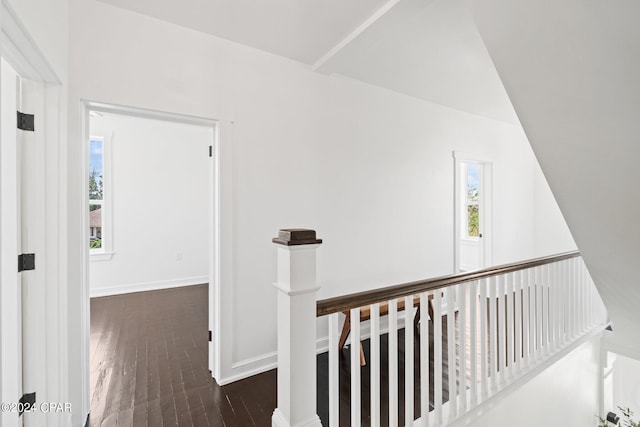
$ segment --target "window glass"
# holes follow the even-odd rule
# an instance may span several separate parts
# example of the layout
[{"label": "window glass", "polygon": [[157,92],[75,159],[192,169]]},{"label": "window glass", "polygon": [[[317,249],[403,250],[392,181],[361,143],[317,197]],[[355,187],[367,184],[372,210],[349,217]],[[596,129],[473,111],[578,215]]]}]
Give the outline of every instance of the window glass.
[{"label": "window glass", "polygon": [[104,156],[104,141],[93,137],[89,142],[89,195],[89,218],[90,238],[89,245],[90,249],[103,249],[102,240],[103,217],[102,219],[104,190],[103,186]]},{"label": "window glass", "polygon": [[467,209],[466,208],[467,224],[466,231],[468,237],[479,237],[479,196],[480,198],[479,189],[479,171],[480,169],[478,164],[470,163],[467,166],[467,203],[466,201]]}]

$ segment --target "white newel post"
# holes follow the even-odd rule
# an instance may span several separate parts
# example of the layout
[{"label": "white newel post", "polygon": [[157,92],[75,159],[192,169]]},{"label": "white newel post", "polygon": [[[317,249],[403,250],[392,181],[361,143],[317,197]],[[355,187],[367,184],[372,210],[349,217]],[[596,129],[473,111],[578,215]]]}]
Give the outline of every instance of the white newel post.
[{"label": "white newel post", "polygon": [[316,408],[316,294],[319,287],[316,282],[316,250],[323,241],[316,238],[315,230],[299,229],[282,229],[273,241],[277,247],[277,280],[274,284],[278,290],[277,304],[278,314],[278,368],[277,377],[278,387],[277,406],[272,417],[272,427],[322,427]]}]

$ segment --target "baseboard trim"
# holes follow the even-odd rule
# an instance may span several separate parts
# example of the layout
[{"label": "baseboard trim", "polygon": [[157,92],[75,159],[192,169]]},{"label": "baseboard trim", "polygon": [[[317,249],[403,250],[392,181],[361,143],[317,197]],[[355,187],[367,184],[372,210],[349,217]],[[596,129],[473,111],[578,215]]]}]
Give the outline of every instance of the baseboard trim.
[{"label": "baseboard trim", "polygon": [[163,281],[148,282],[111,286],[107,287],[95,288],[90,289],[90,296],[91,298],[115,295],[131,293],[166,289],[203,284],[208,283],[208,276],[201,276],[197,277],[179,279],[175,279]]}]

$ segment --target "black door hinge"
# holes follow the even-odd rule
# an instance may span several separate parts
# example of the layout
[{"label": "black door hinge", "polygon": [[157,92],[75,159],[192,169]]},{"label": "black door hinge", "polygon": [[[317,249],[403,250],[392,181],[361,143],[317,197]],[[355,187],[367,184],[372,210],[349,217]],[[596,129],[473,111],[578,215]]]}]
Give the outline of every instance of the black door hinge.
[{"label": "black door hinge", "polygon": [[18,257],[18,272],[33,270],[35,270],[35,254],[20,254]]},{"label": "black door hinge", "polygon": [[17,111],[17,128],[21,130],[28,131],[34,131],[34,114],[27,114]]},{"label": "black door hinge", "polygon": [[212,342],[212,332],[210,329],[208,332],[209,336],[208,334],[208,341],[211,342]]},{"label": "black door hinge", "polygon": [[29,411],[33,409],[35,405],[36,401],[36,393],[35,392],[31,393],[25,394],[19,399],[18,411],[20,417],[25,411]]},{"label": "black door hinge", "polygon": [[211,146],[209,146],[209,157],[212,157],[213,155],[213,147]]}]

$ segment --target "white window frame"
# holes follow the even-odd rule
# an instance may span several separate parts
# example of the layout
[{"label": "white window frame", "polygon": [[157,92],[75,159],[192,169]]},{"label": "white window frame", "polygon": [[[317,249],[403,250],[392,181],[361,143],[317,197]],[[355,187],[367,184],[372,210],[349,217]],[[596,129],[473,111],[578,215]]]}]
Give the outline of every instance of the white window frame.
[{"label": "white window frame", "polygon": [[[88,200],[88,205],[101,205],[102,213],[102,231],[101,235],[102,243],[101,248],[89,249],[90,261],[106,261],[111,260],[114,254],[113,250],[112,193],[111,143],[114,135],[107,136],[91,135],[87,143],[88,144],[93,140],[102,141],[103,145],[103,197],[101,201],[92,200]],[[91,171],[87,170],[87,174]]]}]

